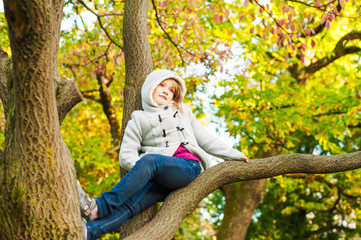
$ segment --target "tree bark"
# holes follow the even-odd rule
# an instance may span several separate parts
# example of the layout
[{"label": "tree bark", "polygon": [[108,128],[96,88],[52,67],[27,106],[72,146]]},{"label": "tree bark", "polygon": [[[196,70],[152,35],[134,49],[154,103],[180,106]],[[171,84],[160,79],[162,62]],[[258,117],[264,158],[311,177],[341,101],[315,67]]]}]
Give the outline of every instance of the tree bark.
[{"label": "tree bark", "polygon": [[228,184],[221,188],[226,200],[224,208],[224,217],[221,223],[217,236],[217,240],[241,240],[246,236],[247,230],[252,219],[252,216],[263,198],[264,189],[268,179],[262,179],[260,180],[254,180],[237,183]]},{"label": "tree bark", "polygon": [[192,182],[189,185],[174,192],[169,195],[156,216],[146,225],[130,236],[123,240],[167,240],[172,238],[181,223],[186,216],[195,209],[199,202],[209,194],[221,186],[235,182],[268,178],[284,174],[296,173],[319,174],[325,174],[361,168],[361,152],[355,152],[353,153],[330,156],[320,156],[308,154],[289,154],[260,159],[249,160],[248,163],[237,161],[227,161],[219,164],[209,169],[202,173]]},{"label": "tree bark", "polygon": [[[142,0],[127,0],[124,9],[123,32],[126,77],[124,91],[124,103],[121,140],[123,137],[125,128],[131,117],[133,111],[142,109],[141,100],[141,88],[146,77],[153,70],[153,65],[149,46],[147,22],[150,2]],[[158,209],[156,203],[144,211],[128,221],[121,227],[120,233],[120,239],[131,234],[151,220],[155,215]],[[123,176],[127,173],[121,169],[121,175]]]},{"label": "tree bark", "polygon": [[[63,0],[44,1],[4,0],[5,13],[8,23],[9,34],[12,57],[11,61],[2,55],[6,63],[4,69],[9,69],[1,77],[1,91],[6,117],[4,153],[0,161],[0,186],[1,190],[0,203],[0,239],[80,239],[80,217],[75,169],[69,152],[62,139],[60,132],[60,123],[65,115],[82,97],[75,86],[60,78],[57,69],[57,56],[63,5]],[[65,99],[63,93],[70,89],[73,93]]]},{"label": "tree bark", "polygon": [[126,75],[124,91],[124,104],[122,126],[122,139],[126,125],[130,118],[133,111],[142,109],[141,100],[141,88],[146,76],[152,71],[153,66],[149,44],[147,22],[150,2],[142,0],[127,0],[125,4],[123,26],[123,34],[125,61],[125,65]]}]

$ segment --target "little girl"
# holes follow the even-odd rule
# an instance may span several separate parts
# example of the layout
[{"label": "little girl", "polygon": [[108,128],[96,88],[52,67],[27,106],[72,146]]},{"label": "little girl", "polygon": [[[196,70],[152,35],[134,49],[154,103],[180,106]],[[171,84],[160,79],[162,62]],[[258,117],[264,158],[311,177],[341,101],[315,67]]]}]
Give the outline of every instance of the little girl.
[{"label": "little girl", "polygon": [[135,111],[132,115],[132,119],[128,122],[120,150],[119,158],[121,167],[130,171],[108,192],[104,192],[97,199],[89,198],[79,186],[80,206],[83,219],[83,239],[97,239],[103,234],[116,230],[129,219],[154,203],[162,201],[171,192],[187,185],[202,171],[210,167],[210,163],[207,153],[226,160],[243,160],[248,162],[247,157],[236,149],[230,148],[216,137],[208,133],[203,125],[199,123],[189,108],[181,103],[186,92],[185,82],[177,73],[167,70],[156,70],[148,75],[141,89],[143,111]]}]

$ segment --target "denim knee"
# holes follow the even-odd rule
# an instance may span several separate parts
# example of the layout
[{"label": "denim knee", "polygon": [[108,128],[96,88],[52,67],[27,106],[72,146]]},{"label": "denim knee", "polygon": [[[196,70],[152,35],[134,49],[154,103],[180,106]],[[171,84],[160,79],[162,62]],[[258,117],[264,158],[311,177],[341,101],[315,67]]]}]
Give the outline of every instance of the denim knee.
[{"label": "denim knee", "polygon": [[137,163],[140,162],[138,163],[147,164],[152,164],[157,161],[157,159],[162,155],[154,154],[147,154],[143,156]]},{"label": "denim knee", "polygon": [[141,165],[143,169],[144,168],[153,168],[157,163],[160,155],[156,154],[146,154],[148,155],[144,155],[141,159],[136,162],[136,165]]},{"label": "denim knee", "polygon": [[161,155],[155,154],[146,154],[148,155],[144,155],[140,160],[138,160],[132,170],[137,172],[141,174],[143,176],[147,176],[151,178],[152,178],[156,171],[157,171],[157,167],[159,162],[159,156]]}]

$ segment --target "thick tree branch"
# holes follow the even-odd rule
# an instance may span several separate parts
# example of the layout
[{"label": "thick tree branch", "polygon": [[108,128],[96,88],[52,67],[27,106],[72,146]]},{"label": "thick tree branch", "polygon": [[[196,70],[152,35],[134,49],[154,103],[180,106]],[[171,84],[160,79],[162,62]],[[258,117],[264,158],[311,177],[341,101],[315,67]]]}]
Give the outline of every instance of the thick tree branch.
[{"label": "thick tree branch", "polygon": [[60,123],[62,122],[68,112],[78,103],[83,99],[82,95],[76,83],[76,82],[62,78],[61,78],[57,80],[56,96],[58,113]]},{"label": "thick tree branch", "polygon": [[[185,217],[194,210],[197,205],[202,199],[221,186],[234,182],[267,178],[284,174],[293,173],[324,174],[356,169],[361,167],[361,152],[355,152],[353,153],[330,156],[322,156],[303,154],[289,154],[276,156],[267,158],[250,160],[249,163],[234,161],[228,161],[219,164],[209,169],[201,174],[190,184],[186,187],[178,190],[169,195],[158,213],[151,222],[124,240],[151,240],[155,239],[162,240],[171,239],[174,234]],[[168,224],[169,228],[163,228],[161,227]]]},{"label": "thick tree branch", "polygon": [[[8,25],[8,32],[11,50],[12,67],[6,82],[6,94],[10,96],[11,101],[8,107],[7,120],[5,127],[4,156],[1,161],[2,170],[0,176],[0,199],[1,203],[0,214],[3,220],[0,229],[0,235],[2,239],[43,239],[60,238],[81,239],[79,205],[75,170],[70,153],[61,136],[57,106],[65,113],[69,111],[69,100],[62,98],[64,93],[73,89],[68,82],[63,80],[58,75],[57,66],[60,29],[64,0],[40,1],[32,1],[24,0],[18,1],[4,0],[5,15]],[[13,197],[14,189],[22,193],[17,197]],[[64,192],[61,202],[59,201],[58,192]]]},{"label": "thick tree branch", "polygon": [[346,55],[355,53],[361,51],[361,48],[355,46],[347,47],[345,46],[349,41],[358,39],[361,40],[361,32],[354,31],[347,34],[340,39],[333,50],[332,53],[305,67],[297,70],[297,65],[293,65],[288,69],[293,77],[294,77],[300,85],[305,85],[308,79],[315,73],[321,69],[327,66],[336,60]]},{"label": "thick tree branch", "polygon": [[124,10],[123,27],[124,54],[125,58],[125,65],[126,75],[124,91],[124,104],[122,124],[122,135],[124,134],[124,130],[131,115],[134,110],[138,110],[142,108],[141,103],[141,98],[140,94],[142,85],[146,77],[153,69],[153,64],[150,49],[148,35],[148,28],[147,24],[149,4],[147,1],[135,0],[130,1],[126,1]]},{"label": "thick tree branch", "polygon": [[361,32],[350,32],[339,40],[332,52],[333,54],[331,57],[327,56],[308,66],[307,68],[307,72],[308,74],[312,74],[316,72],[322,68],[325,67],[334,61],[343,56],[361,51],[361,48],[353,46],[351,47],[346,47],[347,42],[351,40],[360,39],[361,39]]},{"label": "thick tree branch", "polygon": [[8,54],[4,51],[2,47],[0,45],[0,96],[2,101],[5,106],[8,101],[8,99],[6,91],[7,82],[9,77],[11,73],[12,66],[11,65],[11,60],[8,56]]},{"label": "thick tree branch", "polygon": [[92,92],[98,93],[98,90],[92,90],[88,91],[81,91],[82,94],[84,98],[89,99],[97,103],[101,104],[101,101],[99,97],[94,95],[94,93]]}]

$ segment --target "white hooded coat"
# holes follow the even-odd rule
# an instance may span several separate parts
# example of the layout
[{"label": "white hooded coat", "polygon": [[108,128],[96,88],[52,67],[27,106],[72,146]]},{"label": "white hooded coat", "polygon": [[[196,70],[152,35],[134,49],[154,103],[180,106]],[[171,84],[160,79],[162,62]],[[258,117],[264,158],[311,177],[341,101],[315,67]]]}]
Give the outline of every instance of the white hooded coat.
[{"label": "white hooded coat", "polygon": [[176,73],[169,70],[157,70],[148,75],[142,87],[142,104],[144,111],[136,111],[132,113],[131,119],[128,123],[120,150],[119,159],[121,167],[125,169],[130,170],[140,158],[146,154],[159,154],[172,157],[181,144],[190,152],[199,158],[202,171],[212,166],[207,153],[226,160],[243,160],[246,156],[237,150],[229,147],[217,137],[209,133],[205,128],[195,117],[191,110],[182,103],[183,114],[171,104],[159,106],[154,102],[152,95],[155,89],[163,80],[169,79],[173,79],[181,84],[183,97],[186,91],[184,80]]}]

